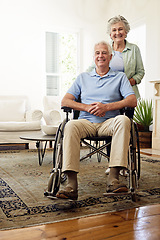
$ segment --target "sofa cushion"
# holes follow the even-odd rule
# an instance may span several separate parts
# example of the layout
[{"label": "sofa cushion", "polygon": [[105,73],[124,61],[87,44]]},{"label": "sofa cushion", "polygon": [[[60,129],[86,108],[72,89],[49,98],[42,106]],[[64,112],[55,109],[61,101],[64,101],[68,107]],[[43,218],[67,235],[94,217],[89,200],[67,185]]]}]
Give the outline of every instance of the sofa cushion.
[{"label": "sofa cushion", "polygon": [[21,121],[21,122],[25,121],[25,100],[1,100],[0,103],[0,122],[13,121]]},{"label": "sofa cushion", "polygon": [[14,131],[12,132],[19,131],[29,131],[40,130],[41,128],[41,121],[34,121],[30,122],[0,122],[0,131],[3,132],[10,132]]},{"label": "sofa cushion", "polygon": [[26,111],[26,121],[38,121],[42,119],[43,114],[41,110],[29,110],[31,111]]},{"label": "sofa cushion", "polygon": [[43,116],[47,125],[56,125],[56,126],[60,124],[62,121],[61,115],[59,111],[55,110],[47,110],[49,111],[45,111],[43,114]]}]

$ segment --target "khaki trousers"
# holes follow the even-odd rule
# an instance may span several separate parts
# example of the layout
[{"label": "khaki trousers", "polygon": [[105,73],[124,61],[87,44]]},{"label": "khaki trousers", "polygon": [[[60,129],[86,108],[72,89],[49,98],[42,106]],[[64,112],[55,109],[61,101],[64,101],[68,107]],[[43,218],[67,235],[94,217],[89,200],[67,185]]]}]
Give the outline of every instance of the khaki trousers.
[{"label": "khaki trousers", "polygon": [[80,158],[80,139],[89,136],[96,136],[94,135],[103,136],[108,136],[106,135],[112,136],[111,150],[110,157],[109,167],[121,166],[122,167],[127,167],[128,159],[128,150],[130,138],[130,130],[131,126],[129,118],[123,115],[119,115],[114,118],[109,119],[104,122],[100,123],[92,123],[89,121],[84,119],[74,120],[67,122],[64,132],[63,151],[63,165],[62,170],[65,171],[69,170],[72,171],[79,172]]}]

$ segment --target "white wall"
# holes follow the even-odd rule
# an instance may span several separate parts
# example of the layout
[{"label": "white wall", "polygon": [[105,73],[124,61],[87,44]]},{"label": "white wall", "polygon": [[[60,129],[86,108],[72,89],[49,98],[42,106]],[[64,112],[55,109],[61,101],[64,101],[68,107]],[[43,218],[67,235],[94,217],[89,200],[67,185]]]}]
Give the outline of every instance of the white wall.
[{"label": "white wall", "polygon": [[[105,1],[102,1],[103,4],[99,6],[98,1],[96,1],[92,8],[92,0],[89,1],[61,0],[0,0],[0,30],[1,28],[0,36],[0,81],[1,79],[0,95],[9,95],[24,94],[29,96],[32,102],[32,106],[37,108],[42,107],[42,99],[45,94],[45,30],[65,29],[67,28],[80,30],[81,34],[81,59],[80,70],[82,71],[87,64],[86,61],[86,56],[82,58],[84,51],[89,52],[91,42],[94,42],[93,25],[97,23],[94,17],[97,8],[101,13],[101,8],[103,9]],[[104,34],[104,30],[100,28],[96,30],[96,33]],[[92,14],[87,14],[90,8]]]},{"label": "white wall", "polygon": [[100,40],[110,39],[106,33],[107,20],[112,17],[118,14],[124,15],[128,20],[133,28],[143,23],[146,24],[146,57],[145,94],[152,97],[153,86],[147,82],[152,79],[160,78],[159,58],[160,50],[159,40],[160,34],[158,9],[160,9],[160,0],[69,0],[0,0],[0,88],[0,95],[28,95],[31,101],[33,108],[42,108],[42,100],[45,93],[45,31],[55,29],[75,29],[80,31],[80,51],[81,55],[80,64],[80,71],[84,71],[92,61],[92,53],[94,43]]}]

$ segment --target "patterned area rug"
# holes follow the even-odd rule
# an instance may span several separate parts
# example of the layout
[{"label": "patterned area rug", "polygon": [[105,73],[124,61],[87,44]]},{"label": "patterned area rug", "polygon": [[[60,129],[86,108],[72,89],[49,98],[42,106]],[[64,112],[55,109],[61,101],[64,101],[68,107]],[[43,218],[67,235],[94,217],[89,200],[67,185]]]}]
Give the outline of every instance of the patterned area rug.
[{"label": "patterned area rug", "polygon": [[[52,166],[52,149],[47,149],[42,167],[38,165],[38,155],[36,150],[24,150],[4,151],[0,152],[0,160],[1,164],[0,169],[0,229],[5,229],[25,227],[40,224],[87,216],[93,214],[97,214],[105,212],[122,210],[125,209],[159,203],[160,201],[160,172],[159,167],[160,163],[160,159],[151,158],[141,155],[141,164],[142,168],[137,195],[138,202],[132,202],[130,195],[109,196],[105,197],[103,195],[106,189],[107,177],[105,173],[108,164],[104,158],[99,164],[95,157],[81,162],[81,169],[78,176],[79,186],[79,197],[77,201],[52,200],[44,196],[44,192],[47,187],[49,177]],[[123,182],[127,183],[129,181],[124,177],[120,177]],[[86,150],[82,149],[81,154],[83,155]]]}]

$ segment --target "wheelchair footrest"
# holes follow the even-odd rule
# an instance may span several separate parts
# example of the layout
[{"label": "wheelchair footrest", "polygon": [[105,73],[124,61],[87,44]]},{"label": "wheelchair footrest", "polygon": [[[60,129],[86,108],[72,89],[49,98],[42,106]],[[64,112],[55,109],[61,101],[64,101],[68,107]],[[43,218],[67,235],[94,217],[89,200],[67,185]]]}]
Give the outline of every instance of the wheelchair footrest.
[{"label": "wheelchair footrest", "polygon": [[48,195],[47,198],[55,200],[59,200],[58,199],[56,196]]},{"label": "wheelchair footrest", "polygon": [[127,192],[119,192],[115,193],[111,192],[107,193],[108,192],[104,193],[103,192],[103,196],[108,197],[106,196],[111,196],[124,195],[129,195],[132,193],[129,191]]}]

